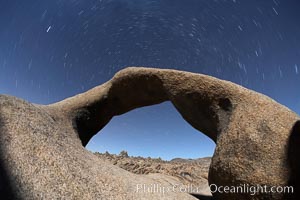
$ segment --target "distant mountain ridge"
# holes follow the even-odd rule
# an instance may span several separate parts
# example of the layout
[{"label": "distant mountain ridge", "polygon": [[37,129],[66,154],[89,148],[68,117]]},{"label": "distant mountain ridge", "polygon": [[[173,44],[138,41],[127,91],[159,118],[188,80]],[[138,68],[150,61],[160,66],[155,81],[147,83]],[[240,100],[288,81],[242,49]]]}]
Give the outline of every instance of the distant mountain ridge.
[{"label": "distant mountain ridge", "polygon": [[211,157],[205,157],[201,158],[191,159],[179,158],[175,158],[170,160],[170,162],[202,162],[206,163],[204,162],[209,162],[211,161]]}]

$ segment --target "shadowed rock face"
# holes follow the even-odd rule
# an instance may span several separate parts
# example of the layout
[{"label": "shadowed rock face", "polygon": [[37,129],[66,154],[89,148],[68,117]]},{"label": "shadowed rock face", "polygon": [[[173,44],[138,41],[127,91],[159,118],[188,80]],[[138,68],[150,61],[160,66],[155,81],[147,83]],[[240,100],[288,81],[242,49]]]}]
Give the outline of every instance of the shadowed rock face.
[{"label": "shadowed rock face", "polygon": [[[102,162],[92,154],[85,150],[83,146],[116,115],[120,115],[136,108],[160,103],[164,101],[171,101],[183,118],[195,128],[202,132],[216,142],[217,146],[212,161],[209,174],[209,182],[221,186],[238,186],[242,184],[254,185],[281,186],[292,184],[295,188],[299,188],[298,162],[296,156],[299,151],[299,116],[270,98],[227,81],[220,80],[209,76],[179,71],[145,68],[128,68],[116,74],[110,81],[86,92],[51,105],[33,105],[17,98],[6,96],[0,96],[0,129],[1,161],[0,170],[6,175],[1,180],[0,185],[7,185],[3,190],[20,198],[29,199],[64,197],[71,199],[194,199],[190,194],[171,192],[165,194],[136,191],[138,184],[160,184],[166,187],[179,182],[174,177],[149,175],[145,176],[134,175],[108,163]],[[289,195],[282,193],[262,193],[252,196],[248,193],[233,194],[215,193],[214,199],[298,199],[298,189],[294,195]]]}]

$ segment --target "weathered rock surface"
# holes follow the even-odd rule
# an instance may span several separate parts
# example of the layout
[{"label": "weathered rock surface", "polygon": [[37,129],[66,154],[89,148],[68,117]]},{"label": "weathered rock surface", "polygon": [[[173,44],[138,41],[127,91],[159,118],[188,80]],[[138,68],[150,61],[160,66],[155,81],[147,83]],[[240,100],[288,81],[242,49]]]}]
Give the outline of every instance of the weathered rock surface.
[{"label": "weathered rock surface", "polygon": [[167,187],[177,184],[178,179],[167,176],[145,176],[133,174],[100,160],[94,155],[85,150],[83,146],[116,115],[120,115],[136,108],[159,103],[170,100],[186,121],[216,142],[217,146],[212,161],[209,174],[209,182],[221,186],[239,186],[239,184],[277,186],[294,185],[296,192],[293,196],[282,193],[260,193],[252,196],[247,193],[214,193],[214,199],[297,199],[299,194],[299,162],[296,156],[299,152],[300,119],[298,115],[271,99],[265,96],[232,83],[204,75],[178,71],[144,68],[128,68],[116,74],[112,80],[86,92],[51,105],[34,105],[19,99],[7,96],[0,96],[0,140],[1,150],[0,155],[1,163],[0,168],[2,176],[0,185],[2,194],[13,194],[14,198],[31,199],[51,199],[55,198],[78,199],[195,199],[191,195],[184,193],[168,192],[163,195],[158,192],[136,192],[136,185],[141,184],[160,184]]},{"label": "weathered rock surface", "polygon": [[169,176],[158,175],[145,176],[132,174],[107,162],[103,162],[90,152],[83,147],[80,140],[76,134],[71,122],[64,121],[48,113],[46,109],[31,104],[13,97],[0,96],[1,114],[1,136],[0,140],[1,148],[1,174],[4,174],[6,179],[1,179],[1,199],[88,199],[92,200],[97,199],[111,200],[144,199],[187,199],[191,200],[195,198],[188,194],[184,193],[175,193],[167,192],[164,194],[159,191],[142,192],[144,191],[136,188],[144,184],[150,188],[155,184],[161,187],[170,187],[180,183],[177,179]]}]

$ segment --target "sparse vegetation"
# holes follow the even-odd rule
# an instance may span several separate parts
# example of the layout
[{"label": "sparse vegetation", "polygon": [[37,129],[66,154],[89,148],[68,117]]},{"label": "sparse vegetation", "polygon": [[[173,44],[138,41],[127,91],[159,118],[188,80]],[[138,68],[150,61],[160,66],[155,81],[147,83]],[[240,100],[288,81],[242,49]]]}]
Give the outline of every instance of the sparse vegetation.
[{"label": "sparse vegetation", "polygon": [[138,174],[149,174],[158,173],[173,176],[178,178],[184,183],[189,184],[193,183],[194,184],[205,184],[207,181],[209,165],[210,165],[210,158],[204,158],[192,160],[193,159],[174,159],[170,161],[165,161],[160,158],[153,158],[149,157],[145,158],[139,156],[137,157],[129,156],[127,151],[124,150],[119,153],[119,155],[111,154],[109,152],[101,153],[94,153],[101,159],[108,160],[113,164],[133,173]]}]

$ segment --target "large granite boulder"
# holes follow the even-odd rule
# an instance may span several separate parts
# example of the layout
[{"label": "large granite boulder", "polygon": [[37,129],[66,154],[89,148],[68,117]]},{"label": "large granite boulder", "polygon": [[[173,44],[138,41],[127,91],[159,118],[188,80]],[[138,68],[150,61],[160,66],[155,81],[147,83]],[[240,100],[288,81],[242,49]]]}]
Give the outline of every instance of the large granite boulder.
[{"label": "large granite boulder", "polygon": [[[56,198],[69,199],[196,199],[187,193],[171,190],[174,185],[179,184],[177,178],[160,175],[135,175],[110,164],[102,161],[84,148],[90,139],[109,122],[111,118],[137,108],[170,100],[186,121],[216,142],[217,146],[211,164],[209,176],[209,182],[218,186],[255,186],[259,185],[267,187],[293,185],[295,190],[293,195],[285,193],[266,193],[262,192],[252,195],[248,192],[240,193],[225,193],[221,191],[213,194],[215,199],[297,199],[299,188],[299,162],[296,156],[299,152],[300,119],[298,115],[271,99],[265,96],[232,83],[204,75],[172,70],[140,68],[128,68],[119,72],[109,81],[84,93],[51,105],[35,105],[10,96],[0,96],[0,168],[1,172],[0,181],[1,194],[14,199],[52,199]],[[151,190],[150,186],[156,186],[160,191],[144,191],[138,188],[142,185]],[[160,190],[167,189],[165,193]]]}]

